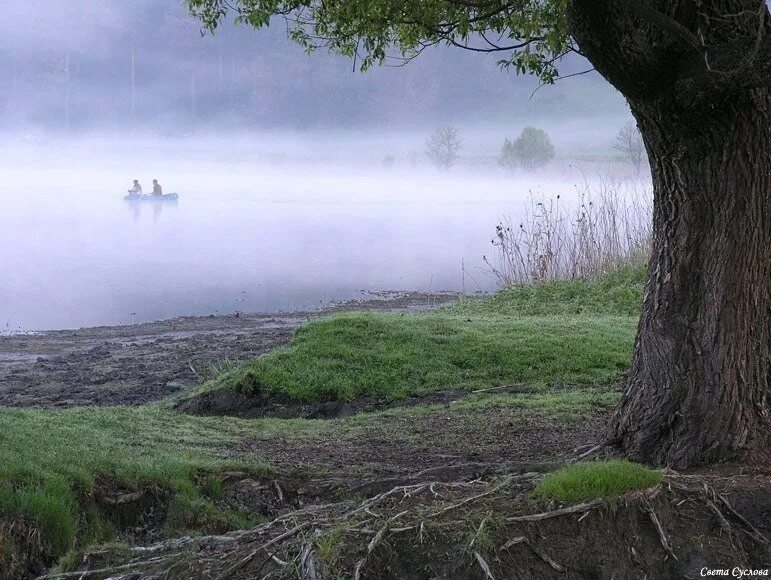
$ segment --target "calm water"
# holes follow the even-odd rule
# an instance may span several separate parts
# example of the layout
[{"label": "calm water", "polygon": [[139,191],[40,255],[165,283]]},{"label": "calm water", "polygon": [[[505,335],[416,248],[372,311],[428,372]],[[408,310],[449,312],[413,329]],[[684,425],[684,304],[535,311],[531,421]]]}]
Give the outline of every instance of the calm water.
[{"label": "calm water", "polygon": [[[148,190],[155,169],[150,158],[142,163],[101,162],[80,173],[72,172],[73,163],[46,163],[43,170],[35,160],[7,170],[5,188],[0,191],[0,331],[33,330],[142,322],[181,315],[201,315],[261,311],[286,311],[316,307],[328,301],[360,297],[363,290],[493,290],[496,282],[483,272],[482,256],[492,252],[490,240],[499,217],[521,208],[529,186],[501,176],[490,178],[457,172],[446,176],[429,171],[401,172],[380,167],[356,173],[341,170],[288,165],[260,170],[243,163],[184,161],[157,173],[167,192],[180,191],[179,203],[124,202],[122,192],[136,175]],[[548,192],[571,188],[572,184],[551,185]]]}]

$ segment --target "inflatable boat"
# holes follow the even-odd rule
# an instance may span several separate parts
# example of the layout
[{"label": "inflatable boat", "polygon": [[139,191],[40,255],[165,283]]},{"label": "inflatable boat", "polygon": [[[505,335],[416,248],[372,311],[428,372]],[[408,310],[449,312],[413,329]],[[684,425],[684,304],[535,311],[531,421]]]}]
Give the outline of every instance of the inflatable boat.
[{"label": "inflatable boat", "polygon": [[131,201],[177,201],[179,197],[179,193],[172,193],[160,195],[144,194],[135,194],[131,193],[125,196],[124,195],[124,200]]}]

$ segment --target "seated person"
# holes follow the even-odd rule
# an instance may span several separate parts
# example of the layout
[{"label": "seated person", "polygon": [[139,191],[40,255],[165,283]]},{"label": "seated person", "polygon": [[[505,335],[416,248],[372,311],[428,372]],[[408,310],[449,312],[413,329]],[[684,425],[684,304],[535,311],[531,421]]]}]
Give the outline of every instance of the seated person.
[{"label": "seated person", "polygon": [[153,188],[152,195],[156,195],[159,196],[163,195],[162,192],[162,188],[160,184],[158,183],[157,179],[153,179]]},{"label": "seated person", "polygon": [[128,192],[130,194],[137,195],[141,195],[142,193],[142,188],[137,179],[133,180],[133,185],[132,189],[129,189]]}]

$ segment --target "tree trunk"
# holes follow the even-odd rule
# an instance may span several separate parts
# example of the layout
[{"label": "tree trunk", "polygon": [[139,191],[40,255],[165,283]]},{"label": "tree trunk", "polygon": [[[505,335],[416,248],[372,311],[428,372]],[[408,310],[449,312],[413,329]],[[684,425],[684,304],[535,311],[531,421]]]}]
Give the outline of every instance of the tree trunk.
[{"label": "tree trunk", "polygon": [[649,151],[654,189],[654,239],[643,308],[628,385],[611,426],[611,437],[632,459],[675,468],[742,457],[748,453],[767,452],[771,438],[771,414],[769,406],[769,379],[771,302],[771,92],[760,88],[707,114],[684,120],[662,103],[632,106]]},{"label": "tree trunk", "polygon": [[568,0],[568,20],[572,35],[595,68],[625,96],[641,131],[649,157],[654,189],[654,241],[629,382],[610,426],[610,439],[634,460],[678,468],[732,459],[768,460],[771,441],[771,81],[766,57],[758,42],[771,34],[771,19],[763,2],[742,21],[722,17],[747,8],[748,3],[737,0],[700,3],[701,17],[691,1],[639,0]]}]

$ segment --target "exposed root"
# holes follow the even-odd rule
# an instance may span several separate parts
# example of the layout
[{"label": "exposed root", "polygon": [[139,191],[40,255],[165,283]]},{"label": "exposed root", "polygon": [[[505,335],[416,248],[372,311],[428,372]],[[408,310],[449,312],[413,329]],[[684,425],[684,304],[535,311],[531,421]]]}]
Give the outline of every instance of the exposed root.
[{"label": "exposed root", "polygon": [[752,539],[759,544],[765,546],[769,545],[769,540],[739,513],[734,510],[734,509],[728,501],[723,495],[717,494],[717,497],[724,506],[729,512],[733,516],[741,522],[744,526],[743,531]]},{"label": "exposed root", "polygon": [[318,574],[315,559],[315,553],[312,542],[306,542],[303,546],[300,558],[300,570],[304,579],[305,580],[322,580]]},{"label": "exposed root", "polygon": [[663,527],[649,499],[645,496],[643,496],[643,504],[649,516],[657,531],[662,546],[669,556],[671,556],[674,560],[679,561],[673,550]]},{"label": "exposed root", "polygon": [[476,560],[488,579],[489,580],[495,580],[495,579],[488,564],[484,559],[478,552],[473,552]]},{"label": "exposed root", "polygon": [[83,578],[88,578],[99,575],[112,575],[117,572],[132,570],[139,568],[148,567],[164,562],[165,557],[156,557],[148,560],[137,562],[132,562],[128,564],[105,568],[90,570],[84,570],[73,572],[52,574],[39,577],[38,580],[62,580],[72,578],[82,579]]},{"label": "exposed root", "polygon": [[429,515],[429,517],[436,517],[482,498],[493,494],[503,488],[508,486],[511,482],[513,478],[506,478],[500,483],[488,491],[467,498],[462,501],[446,507],[434,513]]},{"label": "exposed root", "polygon": [[570,463],[575,463],[580,461],[584,461],[588,459],[591,459],[597,456],[605,449],[610,445],[606,441],[590,448],[573,459]]},{"label": "exposed root", "polygon": [[556,571],[562,573],[567,572],[567,568],[561,565],[548,556],[544,551],[540,549],[526,536],[519,536],[508,541],[503,545],[501,546],[500,550],[507,550],[517,544],[525,544],[532,550],[534,554]]},{"label": "exposed root", "polygon": [[[217,577],[217,580],[227,580],[233,576],[233,574],[241,569],[251,562],[259,553],[282,541],[295,535],[311,524],[305,523],[297,526],[278,536],[264,544],[240,560],[235,564],[229,568],[221,575]],[[269,554],[268,558],[271,559],[275,554]]]},{"label": "exposed root", "polygon": [[483,532],[485,524],[486,524],[490,516],[486,516],[486,517],[482,519],[477,530],[469,544],[469,549],[473,548],[475,543],[476,543]]},{"label": "exposed root", "polygon": [[508,522],[533,522],[540,521],[551,518],[559,517],[570,514],[588,511],[604,504],[604,500],[595,500],[590,502],[578,504],[571,506],[547,512],[510,517],[505,520]]},{"label": "exposed root", "polygon": [[354,580],[360,580],[362,570],[366,564],[369,556],[385,536],[388,531],[391,522],[389,521],[381,528],[368,544],[367,551],[363,558],[357,563],[354,572]]},{"label": "exposed root", "polygon": [[[696,479],[684,479],[668,472],[661,486],[628,494],[619,500],[594,500],[549,511],[530,513],[535,505],[529,493],[541,474],[530,473],[498,479],[445,482],[427,481],[394,487],[361,501],[351,499],[311,506],[289,512],[253,528],[225,535],[180,538],[133,549],[134,559],[111,568],[47,576],[64,579],[137,573],[172,579],[205,577],[221,579],[284,577],[292,571],[307,580],[344,576],[360,580],[367,576],[381,577],[382,562],[396,563],[400,557],[414,558],[411,565],[446,566],[434,576],[467,576],[471,564],[489,580],[504,575],[513,558],[511,548],[523,543],[534,556],[525,560],[536,577],[548,566],[550,574],[575,570],[581,554],[560,552],[560,563],[548,555],[562,548],[554,541],[562,533],[593,533],[618,521],[637,525],[638,515],[628,516],[630,510],[643,509],[657,533],[612,539],[618,546],[611,556],[626,552],[638,566],[667,565],[680,565],[666,528],[673,531],[673,514],[687,513],[702,523],[703,533],[717,532],[712,537],[728,546],[723,534],[729,534],[730,548],[737,553],[748,553],[740,537],[742,533],[764,547],[769,542],[728,504],[727,500]],[[333,530],[344,547],[331,561],[320,557],[321,538]],[[675,539],[683,561],[687,560],[687,547],[679,534]],[[661,558],[652,556],[657,552],[659,543],[669,557],[664,565]],[[470,517],[479,523],[471,530],[467,529]],[[591,512],[602,516],[584,521]],[[491,538],[499,548],[488,547]],[[505,543],[499,534],[511,537]]]},{"label": "exposed root", "polygon": [[[731,529],[736,528],[759,545],[768,547],[771,542],[744,517],[734,509],[724,495],[718,493],[709,485],[697,476],[685,475],[667,469],[665,476],[668,485],[686,494],[704,496],[708,497],[707,504],[716,515],[723,530],[727,526]],[[702,484],[697,487],[692,487],[686,484],[692,481]],[[729,516],[740,524],[735,526],[730,525]],[[728,513],[727,517],[717,504],[721,504]]]}]

